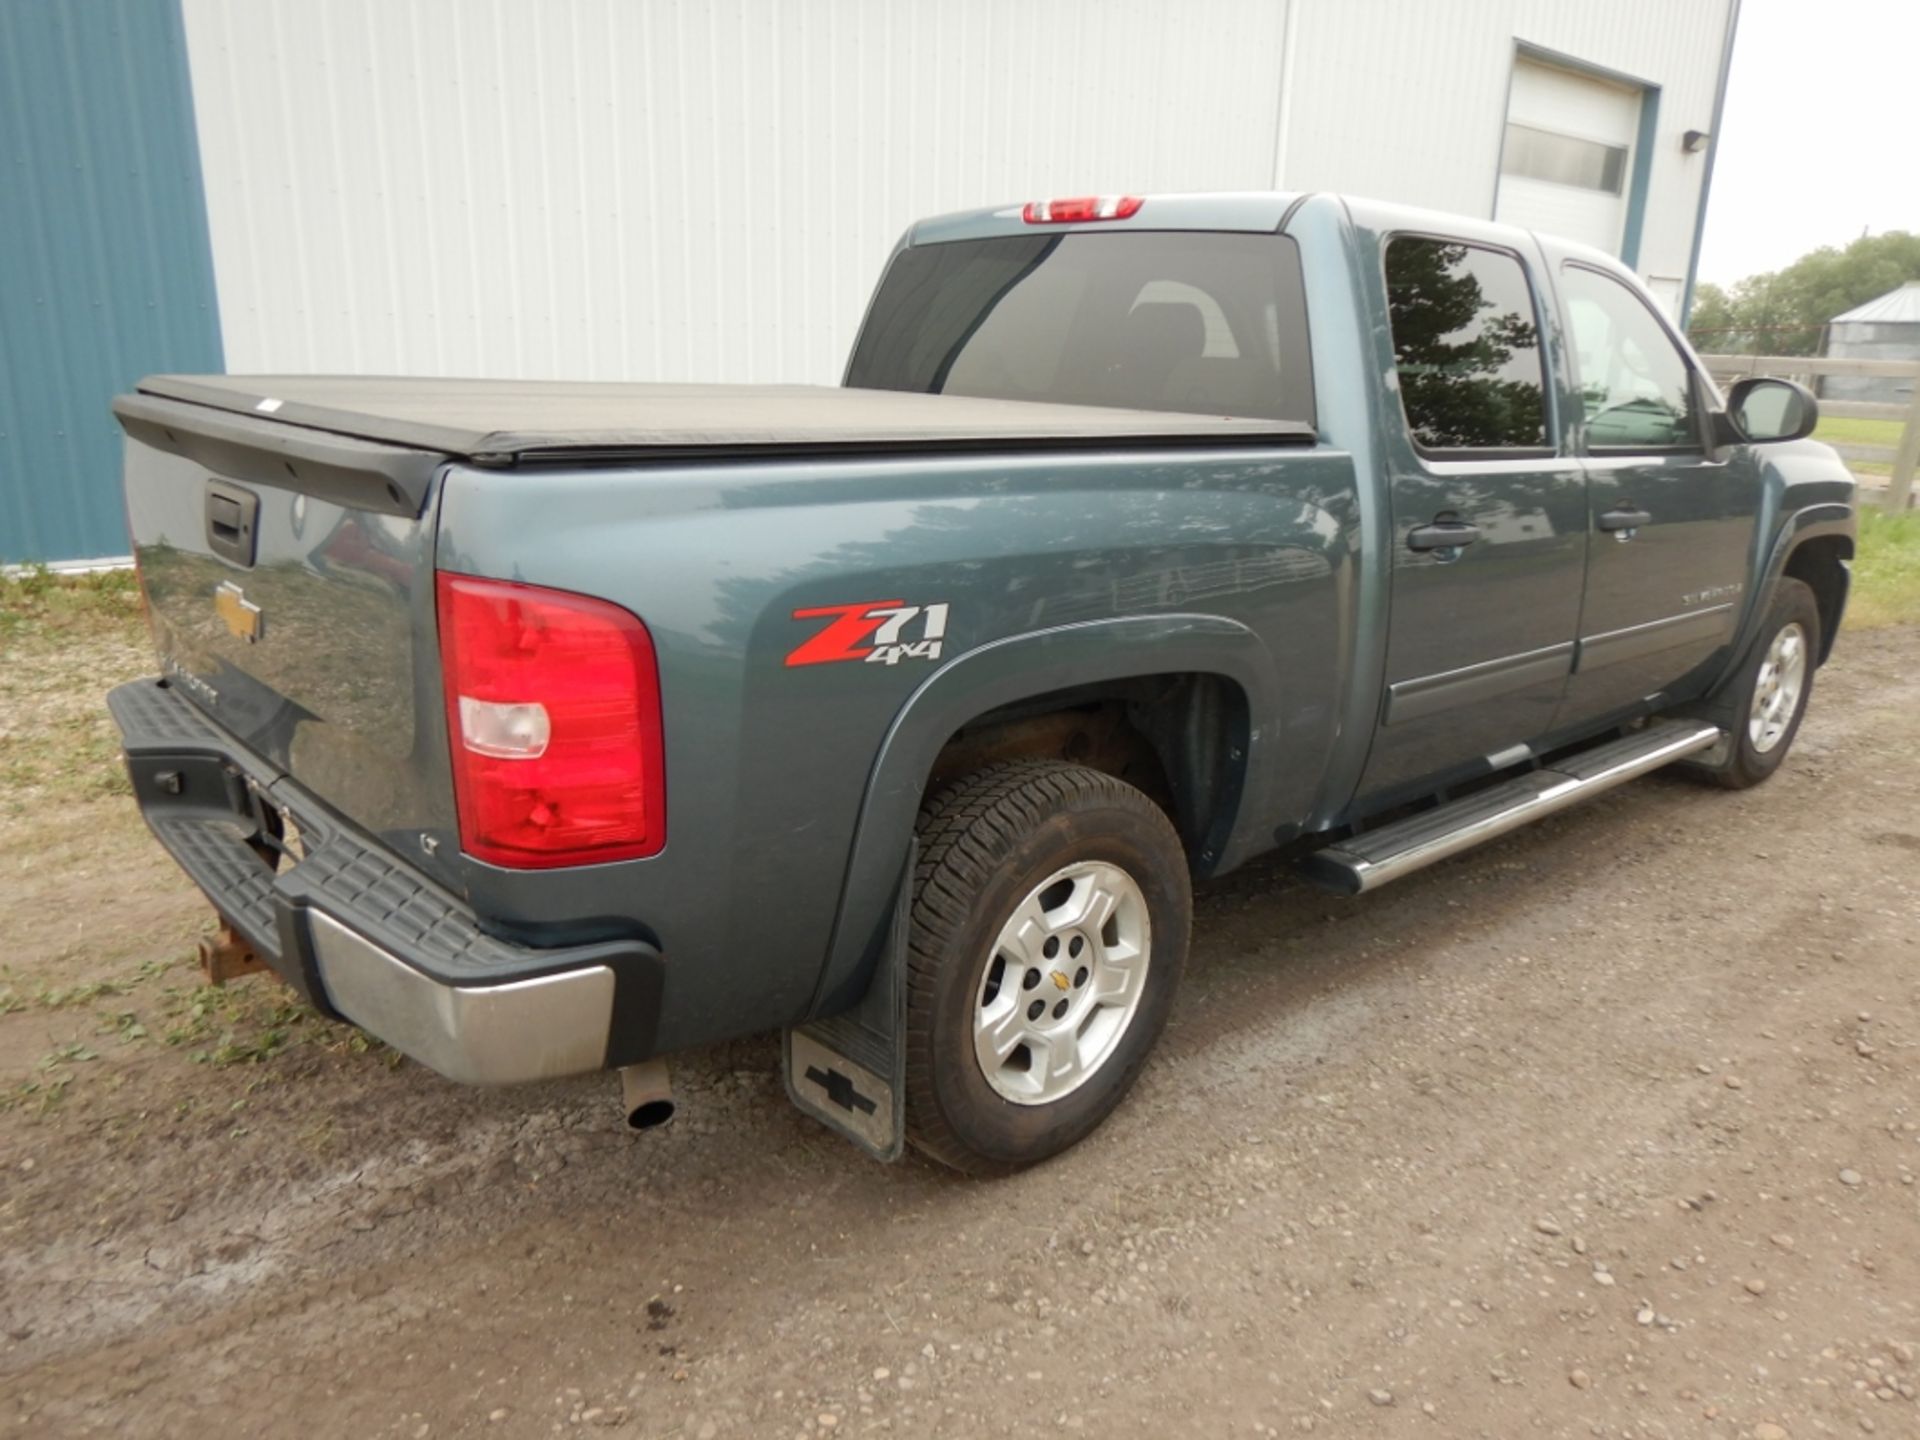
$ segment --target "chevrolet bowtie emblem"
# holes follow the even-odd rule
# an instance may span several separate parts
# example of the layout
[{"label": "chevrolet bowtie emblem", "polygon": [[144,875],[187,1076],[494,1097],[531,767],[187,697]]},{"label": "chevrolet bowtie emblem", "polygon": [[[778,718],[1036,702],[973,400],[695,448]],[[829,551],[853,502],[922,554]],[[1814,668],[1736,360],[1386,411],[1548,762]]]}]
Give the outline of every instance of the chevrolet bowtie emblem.
[{"label": "chevrolet bowtie emblem", "polygon": [[1069,988],[1071,983],[1069,977],[1064,973],[1058,970],[1051,972],[1051,978],[1059,990],[1064,991]]},{"label": "chevrolet bowtie emblem", "polygon": [[263,618],[260,606],[246,599],[240,586],[229,581],[220,583],[215,592],[214,608],[229,630],[236,637],[252,643],[259,639],[263,629]]}]

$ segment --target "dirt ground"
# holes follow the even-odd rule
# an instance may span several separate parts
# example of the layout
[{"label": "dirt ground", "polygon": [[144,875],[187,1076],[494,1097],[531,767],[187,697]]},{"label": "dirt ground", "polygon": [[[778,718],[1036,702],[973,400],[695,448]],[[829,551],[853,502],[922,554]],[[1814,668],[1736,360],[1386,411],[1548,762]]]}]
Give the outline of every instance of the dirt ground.
[{"label": "dirt ground", "polygon": [[[917,1161],[880,1168],[798,1115],[781,1096],[773,1036],[681,1057],[681,1117],[660,1133],[626,1134],[607,1078],[495,1093],[462,1089],[301,1012],[263,979],[202,992],[186,959],[206,912],[100,767],[112,747],[86,697],[12,691],[0,736],[54,724],[78,747],[48,774],[16,767],[0,828],[0,1427],[22,1435],[534,1436],[601,1428],[631,1436],[1017,1435],[1724,1436],[1920,1435],[1920,628],[1846,636],[1787,769],[1765,788],[1732,796],[1660,776],[1360,901],[1331,901],[1266,865],[1204,889],[1187,984],[1155,1061],[1115,1121],[1072,1154],[1009,1182],[969,1183]],[[102,684],[145,665],[133,635],[90,654]]]}]

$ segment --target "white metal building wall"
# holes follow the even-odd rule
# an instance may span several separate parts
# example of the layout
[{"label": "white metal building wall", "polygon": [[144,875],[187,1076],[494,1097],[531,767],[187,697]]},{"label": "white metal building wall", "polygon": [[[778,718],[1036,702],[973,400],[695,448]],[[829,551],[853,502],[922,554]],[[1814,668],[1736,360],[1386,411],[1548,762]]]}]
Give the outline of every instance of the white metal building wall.
[{"label": "white metal building wall", "polygon": [[1683,155],[1680,139],[1686,130],[1710,131],[1729,0],[1460,0],[1412,5],[1401,0],[1296,0],[1298,44],[1286,152],[1279,167],[1288,188],[1348,190],[1480,216],[1492,216],[1515,45],[1517,41],[1661,86],[1646,217],[1637,268],[1648,277],[1684,277],[1688,272],[1705,155]]},{"label": "white metal building wall", "polygon": [[837,382],[868,294],[893,243],[914,218],[987,203],[1094,190],[1270,187],[1281,8],[1265,0],[1083,0],[884,0],[863,4],[752,0],[186,0],[185,10],[227,362],[231,371],[341,371],[542,377]]},{"label": "white metal building wall", "polygon": [[700,380],[837,380],[866,298],[892,242],[917,216],[1048,195],[1131,190],[1338,189],[1488,216],[1516,39],[1644,78],[1664,87],[1640,269],[1651,276],[1685,275],[1704,157],[1680,154],[1681,131],[1709,128],[1727,0],[1073,0],[183,0],[227,366],[234,371],[338,371]]}]

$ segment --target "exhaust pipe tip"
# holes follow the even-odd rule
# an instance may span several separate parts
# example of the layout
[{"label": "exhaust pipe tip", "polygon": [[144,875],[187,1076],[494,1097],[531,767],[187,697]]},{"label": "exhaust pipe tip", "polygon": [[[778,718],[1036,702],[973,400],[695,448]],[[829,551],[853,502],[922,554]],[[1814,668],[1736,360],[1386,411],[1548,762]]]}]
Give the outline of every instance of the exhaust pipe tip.
[{"label": "exhaust pipe tip", "polygon": [[635,1131],[647,1130],[667,1123],[675,1114],[677,1107],[673,1098],[666,1097],[648,1101],[629,1109],[626,1117],[629,1128]]},{"label": "exhaust pipe tip", "polygon": [[660,1058],[621,1068],[622,1107],[628,1127],[636,1132],[664,1126],[673,1116],[677,1107],[666,1062]]}]

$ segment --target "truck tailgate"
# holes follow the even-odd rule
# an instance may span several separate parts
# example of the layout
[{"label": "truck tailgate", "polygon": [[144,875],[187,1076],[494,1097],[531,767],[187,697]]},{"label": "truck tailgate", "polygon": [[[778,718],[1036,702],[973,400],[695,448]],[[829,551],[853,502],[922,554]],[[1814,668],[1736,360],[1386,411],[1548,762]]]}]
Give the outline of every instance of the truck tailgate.
[{"label": "truck tailgate", "polygon": [[422,862],[421,834],[452,833],[453,818],[434,645],[433,526],[440,455],[338,437],[141,394],[122,398],[115,409],[126,432],[125,487],[130,532],[164,678],[243,745],[370,832],[406,840],[405,853]]}]

